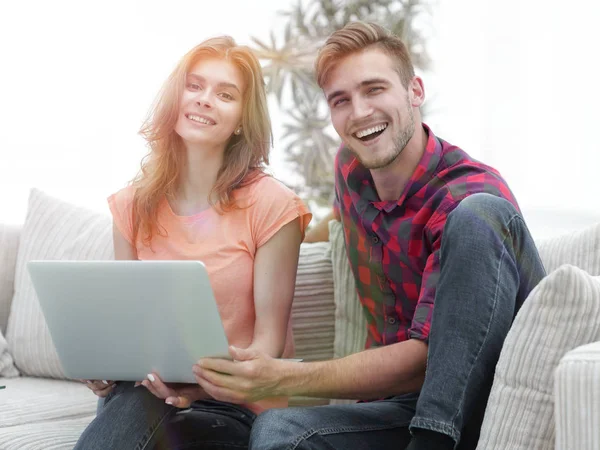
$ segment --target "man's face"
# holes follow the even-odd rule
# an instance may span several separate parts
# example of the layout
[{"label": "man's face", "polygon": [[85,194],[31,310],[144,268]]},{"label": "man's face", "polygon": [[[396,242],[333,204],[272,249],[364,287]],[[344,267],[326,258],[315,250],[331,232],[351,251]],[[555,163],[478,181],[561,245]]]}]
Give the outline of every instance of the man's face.
[{"label": "man's face", "polygon": [[403,86],[399,75],[391,58],[379,49],[369,49],[346,56],[333,68],[323,89],[329,106],[334,127],[341,138],[364,166],[369,169],[379,169],[388,166],[397,158],[413,135],[415,130],[413,109],[414,103],[410,92]]}]

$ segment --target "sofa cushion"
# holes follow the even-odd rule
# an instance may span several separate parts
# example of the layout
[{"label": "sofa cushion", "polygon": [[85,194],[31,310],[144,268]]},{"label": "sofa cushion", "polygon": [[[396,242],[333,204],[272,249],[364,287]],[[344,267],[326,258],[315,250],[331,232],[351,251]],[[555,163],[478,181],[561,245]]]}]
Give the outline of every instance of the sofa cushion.
[{"label": "sofa cushion", "polygon": [[21,227],[13,225],[8,225],[0,224],[0,333],[5,333],[13,295],[14,293],[14,280],[18,246]]},{"label": "sofa cushion", "polygon": [[43,449],[60,450],[72,450],[84,429],[95,416],[87,416],[85,417],[68,419],[5,427],[0,429],[0,448],[4,450],[39,450]]},{"label": "sofa cushion", "polygon": [[97,397],[87,388],[79,382],[23,377],[7,380],[2,378],[1,382],[7,386],[0,395],[2,406],[0,417],[0,448],[8,450],[72,449],[80,435],[95,415],[97,404]]},{"label": "sofa cushion", "polygon": [[64,378],[63,372],[57,356],[26,267],[27,260],[76,260],[89,259],[104,260],[113,258],[112,233],[110,217],[51,197],[34,188],[30,194],[27,216],[21,232],[15,272],[15,290],[8,323],[6,336],[12,355],[19,370],[26,375],[44,377]]},{"label": "sofa cushion", "polygon": [[584,450],[597,450],[600,440],[600,341],[579,347],[567,353],[561,360],[555,373],[554,388],[556,427],[556,443],[555,450],[567,450],[571,449]]},{"label": "sofa cushion", "polygon": [[534,450],[539,449],[554,449],[554,429],[553,374],[561,358],[569,351],[581,345],[600,340],[600,277],[592,277],[586,272],[574,266],[564,265],[545,277],[531,293],[517,315],[504,343],[496,369],[494,381],[483,423],[478,449]]},{"label": "sofa cushion", "polygon": [[600,223],[598,223],[578,231],[557,237],[539,241],[537,245],[540,255],[548,274],[564,264],[569,264],[578,267],[583,270],[594,276],[600,276]]},{"label": "sofa cushion", "polygon": [[367,334],[367,327],[364,312],[357,293],[355,281],[347,256],[344,238],[343,226],[340,221],[332,220],[329,224],[329,238],[331,245],[331,256],[333,267],[335,311],[335,329],[334,356],[338,358],[364,350]]},{"label": "sofa cushion", "polygon": [[2,414],[0,414],[0,431],[6,427],[66,419],[85,417],[95,414],[97,403],[97,398],[86,386],[79,382],[73,381],[28,377],[20,377],[9,379],[2,379],[0,383],[7,386],[1,391],[0,396],[2,404]]}]

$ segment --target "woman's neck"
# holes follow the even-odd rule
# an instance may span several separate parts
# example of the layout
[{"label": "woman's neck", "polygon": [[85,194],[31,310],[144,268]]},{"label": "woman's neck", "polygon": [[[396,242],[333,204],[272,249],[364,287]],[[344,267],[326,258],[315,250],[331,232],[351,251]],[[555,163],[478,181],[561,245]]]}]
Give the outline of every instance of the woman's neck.
[{"label": "woman's neck", "polygon": [[[205,151],[197,149],[186,149],[185,163],[181,171],[177,189],[171,201],[171,207],[177,215],[194,215],[210,207],[209,197],[216,182],[218,173],[223,163],[223,157],[224,151]],[[213,202],[217,199],[212,198]]]}]

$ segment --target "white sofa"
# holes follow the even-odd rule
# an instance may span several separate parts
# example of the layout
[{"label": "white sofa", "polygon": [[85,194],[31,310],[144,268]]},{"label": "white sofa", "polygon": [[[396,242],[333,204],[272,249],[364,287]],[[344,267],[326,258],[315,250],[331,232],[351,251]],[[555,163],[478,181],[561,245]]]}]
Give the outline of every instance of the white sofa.
[{"label": "white sofa", "polygon": [[[549,274],[532,293],[513,324],[502,351],[483,427],[479,449],[568,449],[585,450],[600,449],[600,292],[600,228],[599,224],[574,234],[539,243],[540,253]],[[30,259],[111,259],[112,253],[110,217],[51,198],[39,190],[32,190],[26,220],[22,226],[0,225],[0,384],[7,388],[0,390],[0,450],[19,449],[70,449],[95,412],[97,399],[80,383],[65,380],[24,265]],[[347,263],[340,224],[333,221],[330,225],[330,243],[302,244],[293,309],[294,331],[298,356],[310,360],[340,357],[361,349],[365,338],[364,320],[353,286],[354,282]],[[324,404],[325,400],[294,398],[292,404]]]}]

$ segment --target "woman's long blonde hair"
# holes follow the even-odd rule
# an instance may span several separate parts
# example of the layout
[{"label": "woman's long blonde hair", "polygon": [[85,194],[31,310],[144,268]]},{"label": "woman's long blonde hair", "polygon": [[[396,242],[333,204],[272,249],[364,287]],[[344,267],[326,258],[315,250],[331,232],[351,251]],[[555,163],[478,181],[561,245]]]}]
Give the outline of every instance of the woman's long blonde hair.
[{"label": "woman's long blonde hair", "polygon": [[180,104],[188,73],[197,62],[204,58],[221,58],[231,63],[239,69],[245,82],[242,110],[242,134],[232,136],[225,151],[223,161],[209,199],[216,198],[218,203],[217,208],[221,213],[237,208],[232,193],[235,189],[248,184],[264,173],[272,143],[272,131],[268,112],[264,81],[260,64],[253,52],[247,46],[238,46],[231,37],[224,36],[206,40],[188,52],[180,61],[164,84],[150,113],[139,132],[146,140],[151,151],[142,160],[140,172],[132,182],[135,189],[132,208],[133,240],[135,244],[141,231],[144,245],[149,245],[154,233],[165,235],[158,222],[158,209],[165,196],[175,194],[185,159],[182,139],[174,130],[179,116]]}]

